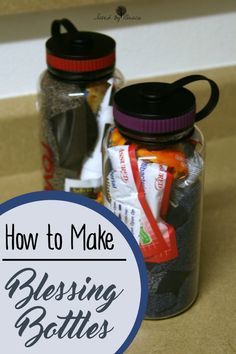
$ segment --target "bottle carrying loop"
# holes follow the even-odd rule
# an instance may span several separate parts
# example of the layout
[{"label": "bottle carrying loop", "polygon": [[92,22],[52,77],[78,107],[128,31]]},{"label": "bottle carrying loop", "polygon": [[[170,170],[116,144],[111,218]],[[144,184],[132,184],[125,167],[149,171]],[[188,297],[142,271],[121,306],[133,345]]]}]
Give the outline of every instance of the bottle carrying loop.
[{"label": "bottle carrying loop", "polygon": [[51,32],[52,36],[57,36],[62,34],[61,31],[61,27],[64,27],[67,31],[69,33],[77,33],[79,32],[77,28],[74,26],[72,22],[67,19],[63,18],[65,19],[58,20],[54,20],[52,23],[51,28]]},{"label": "bottle carrying loop", "polygon": [[177,90],[182,87],[196,81],[202,81],[200,80],[206,81],[210,84],[211,90],[211,94],[209,100],[203,109],[198,112],[197,112],[195,117],[195,121],[198,121],[209,115],[212,112],[216,105],[218,101],[219,97],[219,89],[216,83],[212,80],[202,75],[189,75],[174,82],[167,88],[160,92],[158,96],[160,100],[161,99],[171,95],[172,94]]}]

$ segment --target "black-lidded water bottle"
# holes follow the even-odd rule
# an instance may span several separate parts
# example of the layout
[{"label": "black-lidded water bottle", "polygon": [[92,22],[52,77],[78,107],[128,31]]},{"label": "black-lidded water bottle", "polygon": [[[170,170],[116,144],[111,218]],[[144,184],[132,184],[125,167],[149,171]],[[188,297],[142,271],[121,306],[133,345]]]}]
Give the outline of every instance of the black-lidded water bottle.
[{"label": "black-lidded water bottle", "polygon": [[115,41],[110,37],[101,33],[80,31],[67,19],[53,21],[51,28],[51,38],[46,41],[46,51],[47,69],[41,76],[38,100],[41,117],[41,135],[44,190],[65,190],[85,195],[101,202],[102,169],[101,143],[105,127],[113,122],[112,109],[112,100],[114,92],[121,86],[123,79],[119,71],[115,70]]},{"label": "black-lidded water bottle", "polygon": [[[158,82],[140,83],[123,88],[116,93],[114,99],[114,118],[116,126],[109,129],[103,143],[104,204],[127,225],[138,243],[142,252],[147,267],[149,292],[146,313],[146,319],[161,319],[176,315],[184,311],[192,305],[196,298],[198,291],[202,201],[203,189],[204,155],[204,141],[202,133],[195,123],[207,116],[216,106],[220,92],[215,82],[201,75],[191,75],[178,80],[171,84]],[[201,111],[196,113],[196,103],[194,94],[184,86],[199,80],[204,80],[210,84],[211,94],[209,101]]]}]

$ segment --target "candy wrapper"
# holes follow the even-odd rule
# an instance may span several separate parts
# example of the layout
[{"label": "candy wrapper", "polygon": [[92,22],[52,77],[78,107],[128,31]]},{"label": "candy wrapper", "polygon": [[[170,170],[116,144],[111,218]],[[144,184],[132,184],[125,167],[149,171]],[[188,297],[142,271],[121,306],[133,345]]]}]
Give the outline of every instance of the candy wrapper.
[{"label": "candy wrapper", "polygon": [[156,263],[166,262],[176,258],[178,254],[175,229],[171,224],[167,223],[166,218],[170,203],[174,204],[180,200],[185,187],[190,185],[196,181],[202,169],[202,159],[198,153],[191,154],[191,158],[187,158],[183,148],[180,144],[164,150],[148,150],[134,144],[128,144],[125,138],[121,136],[117,128],[113,128],[110,134],[108,132],[108,144],[104,166],[104,204],[127,225],[140,246],[145,262]]},{"label": "candy wrapper", "polygon": [[126,224],[140,245],[145,261],[164,261],[169,260],[177,256],[177,250],[174,230],[171,226],[167,225],[161,217],[162,212],[166,207],[166,198],[169,199],[170,188],[172,177],[167,170],[167,166],[155,163],[148,163],[143,160],[136,160],[135,147],[124,145],[122,146],[115,146],[108,149],[108,154],[106,180],[104,181],[105,187],[105,195],[104,197],[105,205]]}]

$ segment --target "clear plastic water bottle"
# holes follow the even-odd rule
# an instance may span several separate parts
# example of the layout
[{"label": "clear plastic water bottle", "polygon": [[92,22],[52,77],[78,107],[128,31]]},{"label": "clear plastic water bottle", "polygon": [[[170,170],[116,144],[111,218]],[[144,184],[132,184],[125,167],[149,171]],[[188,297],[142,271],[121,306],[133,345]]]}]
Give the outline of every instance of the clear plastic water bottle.
[{"label": "clear plastic water bottle", "polygon": [[[51,38],[46,41],[46,49],[47,69],[41,76],[38,100],[41,116],[41,126],[42,158],[45,190],[64,190],[82,194],[101,202],[102,167],[101,144],[106,125],[113,123],[112,108],[113,93],[120,87],[123,81],[121,73],[115,69],[115,41],[110,37],[100,33],[79,31],[68,19],[54,20],[51,27]],[[62,33],[62,29],[67,30]]]},{"label": "clear plastic water bottle", "polygon": [[[115,94],[114,101],[114,118],[116,126],[109,129],[103,143],[104,204],[126,224],[139,244],[147,267],[149,286],[149,293],[146,319],[159,319],[173,316],[184,311],[192,305],[196,298],[198,291],[199,259],[200,249],[201,220],[204,164],[204,139],[200,129],[194,124],[208,115],[218,103],[219,91],[215,82],[201,75],[193,75],[185,77],[170,84],[166,83],[141,83],[125,87]],[[209,101],[201,111],[196,113],[196,103],[194,94],[184,86],[197,80],[206,80],[211,86],[211,95]]]}]

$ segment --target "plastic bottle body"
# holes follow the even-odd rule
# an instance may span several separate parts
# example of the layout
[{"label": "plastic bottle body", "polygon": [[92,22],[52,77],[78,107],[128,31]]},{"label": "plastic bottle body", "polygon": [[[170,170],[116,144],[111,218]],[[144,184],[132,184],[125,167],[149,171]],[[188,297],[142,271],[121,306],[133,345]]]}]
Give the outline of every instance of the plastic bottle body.
[{"label": "plastic bottle body", "polygon": [[113,120],[112,115],[112,97],[114,93],[121,85],[123,81],[122,76],[116,69],[113,74],[96,80],[79,81],[71,80],[63,80],[46,71],[41,76],[38,100],[41,117],[41,136],[44,185],[44,190],[62,190],[80,193],[100,201],[101,197],[102,172],[101,143],[106,124],[111,124]]},{"label": "plastic bottle body", "polygon": [[104,204],[127,225],[139,244],[146,264],[148,274],[149,290],[148,304],[146,312],[146,319],[159,319],[174,316],[188,308],[195,301],[198,291],[202,198],[204,163],[204,142],[203,137],[199,129],[195,127],[191,134],[174,143],[175,137],[169,143],[155,144],[145,144],[129,138],[121,134],[118,128],[111,128],[104,140],[103,149]]}]

